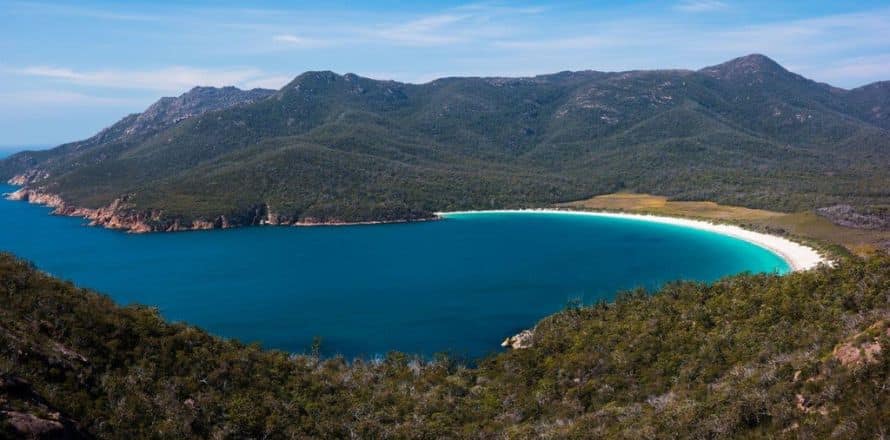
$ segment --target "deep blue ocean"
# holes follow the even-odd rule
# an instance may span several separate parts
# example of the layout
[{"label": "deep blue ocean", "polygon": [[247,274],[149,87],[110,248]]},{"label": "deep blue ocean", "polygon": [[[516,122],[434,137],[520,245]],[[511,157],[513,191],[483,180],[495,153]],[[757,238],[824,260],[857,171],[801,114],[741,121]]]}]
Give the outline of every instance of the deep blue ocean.
[{"label": "deep blue ocean", "polygon": [[[668,225],[622,219],[531,213],[461,215],[435,222],[370,226],[294,227],[260,227],[226,230],[138,235],[85,226],[82,219],[48,215],[48,208],[0,199],[0,248],[29,260],[48,273],[107,294],[121,304],[139,303],[158,307],[165,318],[195,324],[215,334],[293,352],[307,352],[314,336],[321,337],[323,354],[371,357],[395,350],[428,355],[443,351],[472,358],[500,350],[499,342],[578,298],[586,303],[613,298],[616,291],[637,287],[654,288],[672,279],[709,280],[741,272],[786,272],[788,266],[777,256],[755,245],[712,233]],[[3,185],[0,191],[11,192],[15,187]]]}]

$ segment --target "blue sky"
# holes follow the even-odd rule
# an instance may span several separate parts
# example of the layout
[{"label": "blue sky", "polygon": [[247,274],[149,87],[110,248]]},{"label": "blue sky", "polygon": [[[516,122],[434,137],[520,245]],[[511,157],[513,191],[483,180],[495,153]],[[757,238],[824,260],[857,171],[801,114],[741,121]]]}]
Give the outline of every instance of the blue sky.
[{"label": "blue sky", "polygon": [[664,68],[699,68],[750,53],[764,53],[797,73],[847,89],[890,77],[890,2],[687,0],[651,2],[564,1],[560,2],[399,2],[395,1],[255,2],[149,1],[107,2],[28,2],[0,0],[0,146],[52,145],[89,136],[128,113],[140,111],[160,97],[180,94],[195,85],[278,88],[305,70],[326,70],[410,82],[425,82],[441,76],[522,76],[566,70],[618,70]]}]

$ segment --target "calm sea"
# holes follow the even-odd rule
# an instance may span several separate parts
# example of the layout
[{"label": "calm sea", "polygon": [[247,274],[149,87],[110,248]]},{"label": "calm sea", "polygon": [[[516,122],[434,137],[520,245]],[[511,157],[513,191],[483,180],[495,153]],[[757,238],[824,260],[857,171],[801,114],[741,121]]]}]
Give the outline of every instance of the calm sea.
[{"label": "calm sea", "polygon": [[[576,299],[586,302],[613,298],[616,291],[637,287],[653,288],[675,279],[709,280],[744,271],[785,272],[788,266],[772,253],[742,241],[703,231],[623,219],[541,214],[474,214],[425,223],[345,227],[259,227],[230,230],[136,235],[83,226],[81,219],[47,215],[48,208],[3,200],[0,204],[0,248],[35,262],[38,267],[54,275],[106,293],[122,304],[138,303],[157,306],[165,317],[194,324],[216,334],[293,352],[307,351],[314,336],[321,336],[323,353],[370,357],[395,350],[428,355],[443,351],[474,358],[497,350],[502,339],[532,325]],[[3,185],[2,192],[15,190]]]}]

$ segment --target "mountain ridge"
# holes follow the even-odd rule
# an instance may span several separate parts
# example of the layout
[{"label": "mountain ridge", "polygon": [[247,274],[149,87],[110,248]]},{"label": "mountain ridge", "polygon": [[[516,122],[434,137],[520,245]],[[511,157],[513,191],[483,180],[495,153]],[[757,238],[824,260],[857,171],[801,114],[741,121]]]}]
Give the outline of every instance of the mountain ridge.
[{"label": "mountain ridge", "polygon": [[[57,195],[71,211],[104,209],[116,203],[117,216],[147,221],[139,230],[170,230],[262,224],[342,223],[426,219],[438,210],[537,207],[614,191],[641,191],[685,199],[699,198],[753,207],[790,211],[844,203],[863,205],[886,203],[890,198],[886,188],[890,136],[882,108],[890,104],[890,94],[872,93],[870,88],[845,90],[810,80],[788,71],[767,56],[752,54],[698,70],[578,71],[517,78],[487,77],[447,77],[417,85],[324,71],[305,72],[277,91],[246,92],[227,88],[241,97],[205,105],[206,111],[158,124],[144,123],[138,137],[126,138],[126,128],[158,111],[129,116],[93,138],[47,151],[20,153],[0,162],[0,177],[25,185],[22,200]],[[185,105],[172,115],[186,115]]]}]

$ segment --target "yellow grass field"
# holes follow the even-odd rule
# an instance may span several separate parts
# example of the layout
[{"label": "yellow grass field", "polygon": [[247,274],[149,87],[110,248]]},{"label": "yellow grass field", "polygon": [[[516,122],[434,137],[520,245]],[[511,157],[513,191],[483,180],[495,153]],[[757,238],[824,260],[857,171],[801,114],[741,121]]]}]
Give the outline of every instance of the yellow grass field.
[{"label": "yellow grass field", "polygon": [[854,254],[864,256],[874,252],[884,243],[890,242],[890,231],[881,231],[857,229],[838,226],[810,211],[806,212],[786,213],[719,204],[707,201],[671,201],[665,197],[646,194],[617,193],[598,196],[585,200],[561,204],[557,207],[586,210],[620,211],[711,220],[749,226],[770,231],[787,233],[792,236],[814,241],[823,245],[837,245]]}]

